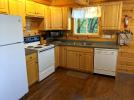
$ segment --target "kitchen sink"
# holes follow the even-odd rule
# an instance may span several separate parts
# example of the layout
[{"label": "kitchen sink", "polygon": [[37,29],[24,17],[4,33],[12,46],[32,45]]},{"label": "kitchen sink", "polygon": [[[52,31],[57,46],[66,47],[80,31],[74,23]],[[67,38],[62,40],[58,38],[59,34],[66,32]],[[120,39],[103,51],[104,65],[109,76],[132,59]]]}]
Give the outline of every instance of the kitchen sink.
[{"label": "kitchen sink", "polygon": [[78,41],[61,41],[56,43],[62,44],[74,46],[90,46],[95,44],[91,42],[86,42],[80,41],[82,42]]},{"label": "kitchen sink", "polygon": [[67,43],[66,41],[66,44],[70,45],[79,46],[88,46],[93,45],[93,43],[85,42],[69,42]]}]

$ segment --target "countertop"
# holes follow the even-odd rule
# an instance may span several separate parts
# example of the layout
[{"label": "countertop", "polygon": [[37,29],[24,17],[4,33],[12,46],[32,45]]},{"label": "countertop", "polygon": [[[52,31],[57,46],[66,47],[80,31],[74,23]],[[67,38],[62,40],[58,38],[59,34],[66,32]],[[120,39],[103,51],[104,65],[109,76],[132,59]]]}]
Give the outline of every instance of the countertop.
[{"label": "countertop", "polygon": [[[119,49],[120,46],[116,45],[116,43],[112,42],[97,42],[93,41],[95,42],[91,41],[79,41],[65,40],[59,40],[57,41],[50,42],[47,44],[54,44],[56,46],[70,46],[77,47],[92,48],[99,48],[114,49]],[[25,49],[25,54],[26,56],[36,52],[37,51],[33,50]]]},{"label": "countertop", "polygon": [[115,44],[117,43],[111,42],[97,42],[87,41],[89,42],[85,41],[75,41],[66,40],[62,41],[54,41],[49,43],[52,44],[53,44],[57,46],[72,46],[79,47],[92,48],[101,48],[114,49],[119,49],[119,46]]}]

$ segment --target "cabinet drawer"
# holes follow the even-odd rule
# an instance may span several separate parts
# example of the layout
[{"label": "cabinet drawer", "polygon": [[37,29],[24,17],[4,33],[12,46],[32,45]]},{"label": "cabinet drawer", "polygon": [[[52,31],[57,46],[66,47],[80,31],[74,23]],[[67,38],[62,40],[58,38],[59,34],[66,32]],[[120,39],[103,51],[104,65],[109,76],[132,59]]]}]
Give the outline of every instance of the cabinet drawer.
[{"label": "cabinet drawer", "polygon": [[37,57],[36,53],[32,53],[34,54],[27,55],[26,58],[27,62],[28,62],[32,60],[37,59]]},{"label": "cabinet drawer", "polygon": [[88,48],[76,47],[67,47],[67,50],[69,50],[81,52],[93,52],[93,49],[92,48]]}]

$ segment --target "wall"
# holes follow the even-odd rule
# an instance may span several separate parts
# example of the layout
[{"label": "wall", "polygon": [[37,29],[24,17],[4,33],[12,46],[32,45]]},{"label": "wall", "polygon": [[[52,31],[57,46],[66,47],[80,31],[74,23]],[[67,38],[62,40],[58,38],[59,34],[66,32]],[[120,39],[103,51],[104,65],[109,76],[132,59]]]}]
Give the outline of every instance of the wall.
[{"label": "wall", "polygon": [[[123,24],[124,20],[124,15],[128,15],[130,17],[129,20],[129,24],[128,29],[134,33],[134,1],[132,0],[124,0],[123,3],[122,18],[122,30],[124,30],[124,22]],[[116,41],[116,36],[114,36],[113,34],[112,39],[106,39],[102,38],[103,33],[101,33],[101,36],[96,38],[92,37],[84,36],[75,36],[71,34],[70,33],[68,37],[67,35],[68,39],[73,39],[77,40],[79,39],[86,40],[84,39],[89,40],[106,41]],[[134,36],[133,34],[132,41],[130,44],[130,46],[134,46]]]},{"label": "wall", "polygon": [[25,35],[26,33],[25,37],[30,36],[39,35],[39,30],[41,30],[42,26],[43,28],[42,24],[44,21],[45,20],[41,18],[37,18],[27,17],[26,20],[26,28]]},{"label": "wall", "polygon": [[[129,22],[128,29],[133,32],[134,35],[134,1],[130,0],[127,0],[123,2],[123,6],[122,19],[122,30],[124,25],[123,23],[124,19],[123,21],[125,15],[127,15],[131,18],[129,18]],[[134,46],[134,36],[133,34],[132,40],[130,44],[130,46]]]}]

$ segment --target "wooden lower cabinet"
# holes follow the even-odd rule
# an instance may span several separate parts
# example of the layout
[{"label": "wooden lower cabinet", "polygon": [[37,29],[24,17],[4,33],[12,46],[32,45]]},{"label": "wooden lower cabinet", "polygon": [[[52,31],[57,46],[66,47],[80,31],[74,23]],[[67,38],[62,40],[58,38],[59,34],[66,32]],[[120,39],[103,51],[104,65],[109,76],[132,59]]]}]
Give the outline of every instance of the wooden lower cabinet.
[{"label": "wooden lower cabinet", "polygon": [[59,46],[56,46],[55,49],[55,66],[56,68],[60,66],[59,55],[60,51],[59,53]]},{"label": "wooden lower cabinet", "polygon": [[8,14],[9,10],[8,12],[8,0],[0,0],[0,13],[4,14]]},{"label": "wooden lower cabinet", "polygon": [[93,53],[91,52],[82,52],[84,53],[80,53],[79,56],[79,69],[83,71],[93,72]]},{"label": "wooden lower cabinet", "polygon": [[28,82],[29,86],[33,84],[38,81],[38,70],[37,57],[36,53],[32,53],[34,54],[31,54],[26,57],[27,61],[26,60],[27,64],[27,72]]},{"label": "wooden lower cabinet", "polygon": [[60,57],[59,55],[60,63],[60,67],[62,67],[76,70],[89,72],[93,72],[93,49],[91,48],[83,48],[77,47],[63,46],[58,47],[60,48],[60,55],[59,53]]},{"label": "wooden lower cabinet", "polygon": [[22,18],[22,22],[23,30],[27,29],[26,28],[26,24],[25,15],[25,0],[10,0],[7,2],[9,2],[8,6],[9,5],[8,7],[9,9],[9,14],[12,15],[20,16]]},{"label": "wooden lower cabinet", "polygon": [[59,51],[59,66],[62,67],[67,67],[66,65],[66,61],[67,57],[66,59],[67,53],[67,47],[65,46],[60,46]]},{"label": "wooden lower cabinet", "polygon": [[79,52],[68,50],[67,51],[67,67],[70,68],[75,69],[79,69]]}]

